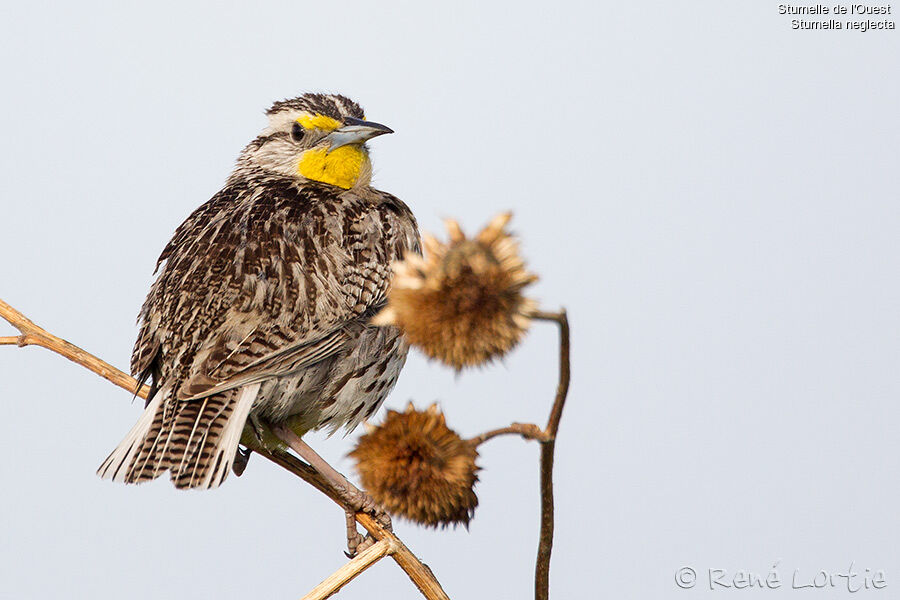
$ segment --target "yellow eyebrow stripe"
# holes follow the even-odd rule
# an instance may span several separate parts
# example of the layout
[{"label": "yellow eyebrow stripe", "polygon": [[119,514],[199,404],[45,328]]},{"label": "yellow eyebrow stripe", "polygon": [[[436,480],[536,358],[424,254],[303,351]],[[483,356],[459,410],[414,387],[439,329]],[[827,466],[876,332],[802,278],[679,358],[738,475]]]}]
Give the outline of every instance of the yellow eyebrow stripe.
[{"label": "yellow eyebrow stripe", "polygon": [[317,129],[328,131],[333,131],[339,128],[342,124],[337,120],[321,114],[317,114],[315,115],[305,115],[298,118],[296,120],[301,126],[308,130]]}]

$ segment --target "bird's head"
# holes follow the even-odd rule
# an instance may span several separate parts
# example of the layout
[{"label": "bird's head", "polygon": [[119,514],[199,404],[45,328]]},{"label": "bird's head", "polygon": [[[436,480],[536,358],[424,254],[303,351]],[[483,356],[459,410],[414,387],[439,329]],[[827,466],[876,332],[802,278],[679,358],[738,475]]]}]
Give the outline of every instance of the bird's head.
[{"label": "bird's head", "polygon": [[366,142],[373,137],[394,132],[386,126],[365,120],[364,112],[358,104],[341,95],[309,93],[293,99],[276,102],[268,110],[269,126],[245,148],[239,159],[236,173],[260,169],[266,172],[332,185],[345,189],[368,185],[371,178],[371,167]]}]

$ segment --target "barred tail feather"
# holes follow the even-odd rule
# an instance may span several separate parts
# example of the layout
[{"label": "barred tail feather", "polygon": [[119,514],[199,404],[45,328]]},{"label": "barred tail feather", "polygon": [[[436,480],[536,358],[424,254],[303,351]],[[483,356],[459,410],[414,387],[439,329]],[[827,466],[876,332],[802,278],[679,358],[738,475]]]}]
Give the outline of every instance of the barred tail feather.
[{"label": "barred tail feather", "polygon": [[[207,406],[198,420],[199,426],[191,432],[183,457],[177,468],[170,469],[173,482],[177,488],[200,488],[204,489],[217,487],[224,481],[231,469],[243,429],[258,392],[261,384],[257,383],[225,394],[207,398],[200,402],[196,401],[191,404]],[[210,407],[216,399],[224,396],[231,400],[218,408]]]},{"label": "barred tail feather", "polygon": [[157,395],[161,399],[151,403],[127,437],[103,464],[98,472],[103,477],[132,484],[153,479],[168,470],[177,488],[215,488],[223,482],[231,468],[245,423],[261,384],[254,384],[195,401],[164,400],[162,389]]},{"label": "barred tail feather", "polygon": [[127,482],[131,466],[151,428],[167,394],[166,390],[159,390],[145,409],[141,416],[123,440],[101,465],[97,472],[101,478],[121,482]]}]

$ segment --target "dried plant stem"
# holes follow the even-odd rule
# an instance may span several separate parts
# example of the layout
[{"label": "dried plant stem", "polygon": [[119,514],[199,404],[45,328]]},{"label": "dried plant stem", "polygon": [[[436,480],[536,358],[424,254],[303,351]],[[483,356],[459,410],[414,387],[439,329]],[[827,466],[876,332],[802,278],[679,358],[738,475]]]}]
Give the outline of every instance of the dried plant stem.
[{"label": "dried plant stem", "polygon": [[552,473],[553,469],[556,438],[570,382],[570,363],[569,354],[570,338],[568,319],[564,309],[558,313],[538,313],[533,316],[537,319],[555,321],[559,327],[560,333],[559,378],[556,396],[545,431],[551,439],[542,442],[540,463],[541,514],[540,534],[535,575],[535,600],[549,600],[549,570],[554,528],[554,506]]},{"label": "dried plant stem", "polygon": [[330,597],[367,568],[393,551],[391,539],[386,538],[379,541],[347,563],[324,580],[303,597],[303,600],[323,600]]},{"label": "dried plant stem", "polygon": [[531,315],[533,319],[555,322],[559,327],[560,333],[559,366],[559,379],[555,398],[545,429],[530,423],[514,423],[509,426],[489,431],[470,439],[470,443],[477,445],[500,435],[518,435],[527,440],[534,440],[541,443],[540,466],[541,513],[539,543],[535,571],[535,600],[549,600],[549,570],[553,539],[554,526],[553,469],[556,438],[570,382],[569,335],[569,326],[565,309],[557,313],[549,312],[535,312]]},{"label": "dried plant stem", "polygon": [[[429,568],[423,563],[391,532],[366,513],[357,513],[355,519],[378,541],[375,545],[362,552],[357,558],[342,567],[315,588],[304,598],[327,598],[360,573],[386,555],[390,555],[407,574],[427,600],[450,600]],[[146,400],[150,386],[139,387],[136,380],[97,357],[39,327],[4,301],[0,299],[0,316],[19,331],[22,335],[0,337],[0,345],[14,345],[18,346],[37,345],[61,355],[101,376],[120,387]],[[288,470],[310,484],[343,507],[338,493],[321,476],[315,469],[286,452],[269,452],[261,448],[250,448],[256,452]]]},{"label": "dried plant stem", "polygon": [[468,442],[477,446],[495,437],[503,435],[519,435],[527,440],[546,441],[548,437],[545,431],[535,424],[529,423],[514,423],[509,426],[489,431],[469,439]]},{"label": "dried plant stem", "polygon": [[[22,347],[29,345],[36,345],[50,350],[88,369],[113,383],[134,393],[138,386],[137,381],[125,373],[76,346],[48,332],[31,321],[0,298],[0,315],[22,334],[18,336],[12,336],[0,338],[0,345],[15,345]],[[144,399],[150,388],[145,385],[137,394]]]}]

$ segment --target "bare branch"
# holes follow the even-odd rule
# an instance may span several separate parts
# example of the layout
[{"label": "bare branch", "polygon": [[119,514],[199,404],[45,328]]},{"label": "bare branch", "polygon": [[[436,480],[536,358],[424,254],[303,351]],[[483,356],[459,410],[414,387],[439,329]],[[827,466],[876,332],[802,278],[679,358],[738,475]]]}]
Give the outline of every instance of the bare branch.
[{"label": "bare branch", "polygon": [[547,312],[536,312],[531,316],[535,319],[556,322],[560,329],[559,382],[557,388],[557,393],[545,431],[554,438],[558,430],[564,405],[566,400],[570,381],[570,362],[569,357],[570,333],[566,311],[564,309],[557,313]]},{"label": "bare branch", "polygon": [[492,430],[469,439],[468,442],[477,446],[495,437],[503,435],[517,435],[527,440],[545,441],[549,440],[548,434],[538,426],[532,423],[514,423],[509,426]]},{"label": "bare branch", "polygon": [[347,563],[324,580],[306,595],[301,600],[323,600],[332,596],[359,574],[385,556],[391,554],[395,549],[391,539],[386,538],[379,541]]},{"label": "bare branch", "polygon": [[[15,342],[9,342],[11,337],[2,338],[6,345],[14,344],[19,346],[34,345],[40,346],[50,350],[88,369],[115,384],[134,394],[139,384],[127,374],[63,339],[51,334],[28,319],[21,313],[0,299],[0,316],[23,334],[17,337]],[[142,398],[146,399],[149,389],[147,385],[136,392]]]}]

